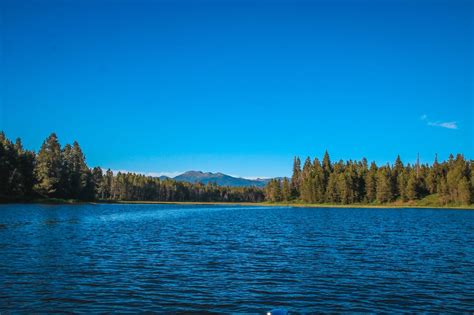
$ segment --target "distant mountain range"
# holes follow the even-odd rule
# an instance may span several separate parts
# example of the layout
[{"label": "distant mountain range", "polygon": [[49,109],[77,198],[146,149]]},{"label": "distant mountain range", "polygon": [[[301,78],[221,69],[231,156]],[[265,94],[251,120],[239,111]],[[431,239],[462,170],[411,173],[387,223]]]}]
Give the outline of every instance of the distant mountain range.
[{"label": "distant mountain range", "polygon": [[256,187],[264,187],[271,179],[248,179],[237,177],[235,177],[218,172],[218,173],[207,172],[197,171],[189,171],[174,177],[161,176],[160,179],[164,179],[169,178],[179,181],[193,183],[199,182],[204,184],[211,183],[215,183],[220,186],[247,187],[255,186]]}]

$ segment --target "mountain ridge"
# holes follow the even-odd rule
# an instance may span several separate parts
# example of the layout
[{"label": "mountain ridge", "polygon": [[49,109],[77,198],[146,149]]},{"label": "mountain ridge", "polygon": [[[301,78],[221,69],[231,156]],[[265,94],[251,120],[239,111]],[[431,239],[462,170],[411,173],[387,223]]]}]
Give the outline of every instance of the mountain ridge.
[{"label": "mountain ridge", "polygon": [[172,179],[177,181],[193,183],[204,183],[202,184],[214,183],[220,186],[245,187],[264,187],[271,179],[264,178],[250,179],[240,177],[236,177],[219,172],[214,173],[212,172],[207,172],[192,170],[183,173],[174,177],[160,176],[160,179]]}]

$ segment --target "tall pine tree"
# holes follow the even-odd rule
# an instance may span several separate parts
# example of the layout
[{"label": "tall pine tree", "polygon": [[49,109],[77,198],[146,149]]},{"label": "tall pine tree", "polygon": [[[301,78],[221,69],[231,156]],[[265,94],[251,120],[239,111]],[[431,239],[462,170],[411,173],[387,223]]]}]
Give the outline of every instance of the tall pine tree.
[{"label": "tall pine tree", "polygon": [[34,172],[37,182],[34,188],[36,192],[45,197],[60,197],[60,190],[62,163],[61,148],[57,137],[55,133],[52,133],[43,143],[36,159],[36,164]]},{"label": "tall pine tree", "polygon": [[294,160],[293,167],[293,171],[291,179],[291,184],[292,194],[293,198],[299,198],[300,194],[301,176],[301,162],[299,157],[295,157]]}]

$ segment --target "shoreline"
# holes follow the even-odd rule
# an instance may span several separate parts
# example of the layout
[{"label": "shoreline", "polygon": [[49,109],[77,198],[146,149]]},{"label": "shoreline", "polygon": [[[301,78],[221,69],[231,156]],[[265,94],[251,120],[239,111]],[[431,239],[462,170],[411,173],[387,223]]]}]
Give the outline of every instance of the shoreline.
[{"label": "shoreline", "polygon": [[462,206],[449,205],[445,206],[439,205],[419,205],[407,203],[379,204],[320,204],[292,203],[280,202],[276,203],[262,202],[255,203],[251,202],[214,202],[192,201],[114,201],[108,200],[86,201],[59,199],[42,199],[38,200],[27,200],[5,201],[0,202],[0,204],[38,204],[61,205],[101,204],[137,204],[150,205],[154,204],[173,205],[224,205],[266,207],[276,207],[280,206],[302,208],[341,208],[382,209],[406,209],[410,208],[419,209],[441,209],[464,210],[474,210],[474,204]]},{"label": "shoreline", "polygon": [[316,204],[294,203],[272,203],[264,202],[260,203],[242,202],[186,202],[172,201],[168,202],[160,201],[116,201],[112,202],[92,202],[96,204],[104,204],[108,203],[119,204],[165,204],[188,205],[233,205],[250,206],[273,207],[283,206],[287,207],[310,208],[363,208],[386,209],[405,209],[409,208],[430,209],[445,209],[468,210],[474,210],[474,205],[460,206],[445,206],[435,205],[431,206],[425,205],[396,204],[378,205],[356,204],[349,204],[345,205],[341,204]]}]

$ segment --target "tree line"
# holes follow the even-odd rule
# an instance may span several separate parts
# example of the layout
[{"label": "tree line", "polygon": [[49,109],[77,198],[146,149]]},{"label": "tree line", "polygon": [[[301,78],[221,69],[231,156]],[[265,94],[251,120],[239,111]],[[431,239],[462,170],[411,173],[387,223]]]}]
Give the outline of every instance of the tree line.
[{"label": "tree line", "polygon": [[72,145],[68,144],[62,147],[55,133],[51,134],[43,143],[38,153],[24,149],[20,138],[13,142],[6,137],[4,132],[0,132],[0,200],[9,201],[16,201],[44,198],[72,199],[85,201],[102,200],[159,201],[206,201],[259,202],[264,201],[264,190],[254,187],[222,187],[215,184],[188,183],[180,182],[170,179],[161,180],[160,178],[147,176],[140,174],[119,172],[115,175],[110,169],[105,172],[99,167],[89,168],[86,163],[86,158],[76,140]]},{"label": "tree line", "polygon": [[450,155],[447,161],[438,162],[437,156],[432,164],[404,164],[398,156],[393,164],[378,166],[373,162],[369,164],[365,158],[360,161],[340,161],[333,163],[327,151],[322,160],[306,158],[303,167],[299,157],[294,158],[292,178],[274,179],[270,180],[265,189],[254,187],[224,187],[214,184],[188,183],[131,173],[113,173],[110,169],[105,172],[99,167],[89,168],[86,163],[86,158],[77,142],[62,147],[56,135],[52,133],[43,143],[38,153],[23,148],[21,138],[13,142],[0,131],[0,200],[27,200],[41,198],[73,199],[86,201],[99,200],[164,201],[273,202],[291,202],[345,204],[361,203],[366,204],[382,204],[399,201],[403,202],[416,201],[431,195],[438,205],[468,205],[474,202],[474,161],[465,159],[463,155]]},{"label": "tree line", "polygon": [[331,162],[327,150],[321,162],[317,157],[313,161],[307,157],[302,168],[300,157],[295,157],[293,165],[293,173],[291,178],[277,179],[271,180],[265,188],[266,197],[269,202],[279,202],[298,201],[306,203],[314,203],[349,204],[358,203],[371,204],[376,203],[381,204],[400,201],[406,202],[419,200],[431,195],[439,205],[468,205],[474,202],[474,161],[465,159],[463,155],[450,155],[448,160],[440,163],[436,156],[432,165],[419,163],[419,159],[415,164],[404,164],[398,155],[393,165],[387,164],[378,167],[374,161],[369,165],[365,157],[360,161],[339,161],[335,163]]}]

